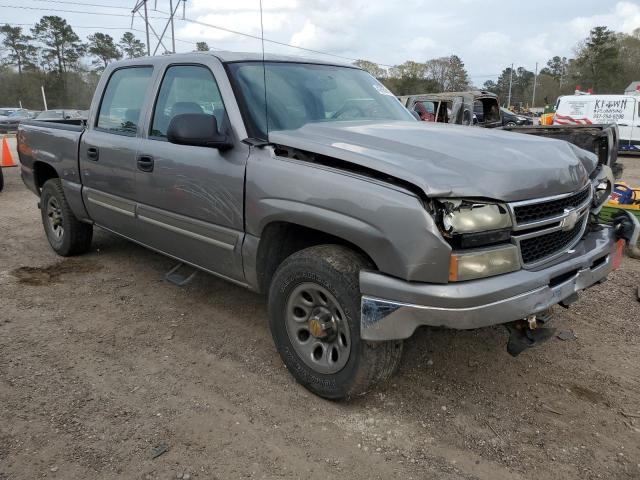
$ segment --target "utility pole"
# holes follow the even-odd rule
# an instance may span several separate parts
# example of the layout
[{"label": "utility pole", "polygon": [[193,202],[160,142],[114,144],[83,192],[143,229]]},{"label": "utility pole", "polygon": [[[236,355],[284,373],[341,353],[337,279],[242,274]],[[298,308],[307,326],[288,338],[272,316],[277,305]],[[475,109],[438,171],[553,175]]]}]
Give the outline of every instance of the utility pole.
[{"label": "utility pole", "polygon": [[534,78],[533,94],[532,99],[531,107],[532,109],[535,105],[536,86],[537,82],[538,64],[538,62],[536,62]]},{"label": "utility pole", "polygon": [[[174,17],[173,0],[169,0],[170,10],[171,14],[170,18],[171,28],[172,48],[172,52],[174,53],[176,52],[175,45],[174,24]],[[180,1],[178,1],[179,5]]]},{"label": "utility pole", "polygon": [[[181,3],[183,7],[183,20],[186,6],[186,0],[177,0],[174,7],[174,0],[169,0],[169,16],[161,34],[158,34],[151,24],[149,20],[147,5],[147,0],[137,0],[132,12],[131,26],[133,29],[133,20],[136,13],[145,21],[145,27],[147,46],[147,55],[156,55],[161,45],[165,51],[175,52],[175,37],[174,18]],[[170,28],[171,32],[171,50],[163,42],[166,31]],[[150,30],[156,38],[157,44],[152,54],[150,40]],[[141,9],[144,13],[140,13]]]},{"label": "utility pole", "polygon": [[513,63],[511,64],[510,75],[509,89],[508,96],[508,103],[507,108],[510,108],[511,106],[511,95],[512,89],[513,69]]},{"label": "utility pole", "polygon": [[47,104],[46,97],[45,93],[44,88],[45,87],[41,86],[41,91],[43,100],[44,108],[45,111],[48,110]]}]

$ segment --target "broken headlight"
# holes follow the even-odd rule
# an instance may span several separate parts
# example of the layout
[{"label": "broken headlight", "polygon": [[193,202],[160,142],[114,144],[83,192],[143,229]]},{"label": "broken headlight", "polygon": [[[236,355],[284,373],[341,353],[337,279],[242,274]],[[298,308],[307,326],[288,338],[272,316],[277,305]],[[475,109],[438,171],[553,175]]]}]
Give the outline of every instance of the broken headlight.
[{"label": "broken headlight", "polygon": [[593,192],[592,207],[592,213],[597,214],[607,200],[612,191],[615,182],[611,167],[602,164],[592,177]]},{"label": "broken headlight", "polygon": [[461,281],[487,277],[515,271],[521,268],[517,248],[510,243],[512,222],[510,214],[505,204],[482,202],[459,199],[443,199],[438,202],[438,221],[443,235],[451,245],[453,250],[450,258],[449,281]]},{"label": "broken headlight", "polygon": [[488,203],[457,199],[444,199],[439,201],[440,224],[444,235],[450,242],[454,248],[468,248],[499,243],[510,240],[510,231],[512,224],[511,217],[505,205],[497,203]]}]

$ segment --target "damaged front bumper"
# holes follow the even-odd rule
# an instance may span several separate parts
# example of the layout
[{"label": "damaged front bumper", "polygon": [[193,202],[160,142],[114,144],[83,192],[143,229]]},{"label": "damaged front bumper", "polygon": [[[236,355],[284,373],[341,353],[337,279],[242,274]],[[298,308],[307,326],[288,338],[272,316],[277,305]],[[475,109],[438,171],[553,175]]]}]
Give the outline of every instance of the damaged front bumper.
[{"label": "damaged front bumper", "polygon": [[[548,267],[535,270],[521,270],[484,279],[444,284],[429,284],[408,282],[373,271],[364,271],[360,273],[361,301],[361,337],[366,340],[375,341],[402,339],[410,337],[418,326],[438,326],[456,329],[471,329],[511,322],[541,312],[558,303],[569,303],[575,300],[576,293],[603,281],[616,266],[616,256],[621,254],[615,227],[601,225],[589,233],[572,249],[565,254],[560,262]],[[639,228],[636,222],[634,229],[636,236]]]}]

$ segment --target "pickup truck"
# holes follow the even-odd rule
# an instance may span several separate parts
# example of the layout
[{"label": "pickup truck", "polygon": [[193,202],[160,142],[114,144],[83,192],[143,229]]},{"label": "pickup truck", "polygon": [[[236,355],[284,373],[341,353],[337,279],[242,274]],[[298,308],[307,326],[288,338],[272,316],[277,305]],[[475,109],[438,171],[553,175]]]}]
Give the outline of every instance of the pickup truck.
[{"label": "pickup truck", "polygon": [[294,378],[317,395],[334,399],[363,394],[393,373],[401,356],[403,342],[421,325],[468,329],[504,324],[510,332],[507,350],[514,355],[550,335],[542,324],[551,306],[575,302],[578,292],[603,281],[620,260],[622,242],[639,232],[630,216],[619,216],[612,226],[598,224],[595,215],[611,191],[611,172],[595,155],[566,142],[494,130],[419,122],[375,78],[353,66],[284,57],[220,52],[204,52],[127,60],[109,64],[100,79],[86,123],[22,122],[17,136],[22,177],[28,188],[38,195],[44,230],[52,248],[63,257],[89,251],[95,225],[187,264],[268,296],[269,323],[275,346]]}]

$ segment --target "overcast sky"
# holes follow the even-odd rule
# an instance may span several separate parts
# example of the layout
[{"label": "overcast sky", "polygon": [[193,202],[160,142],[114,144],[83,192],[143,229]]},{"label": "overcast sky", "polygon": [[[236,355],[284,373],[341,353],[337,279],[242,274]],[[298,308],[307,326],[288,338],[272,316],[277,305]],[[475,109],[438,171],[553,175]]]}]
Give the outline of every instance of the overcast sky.
[{"label": "overcast sky", "polygon": [[[571,56],[577,42],[584,38],[593,26],[605,25],[614,30],[628,33],[640,26],[640,1],[592,0],[392,0],[263,0],[265,38],[350,58],[363,58],[387,65],[399,64],[409,59],[419,61],[455,53],[463,59],[476,85],[480,85],[487,79],[494,78],[510,63],[533,70],[537,61],[542,64],[553,55]],[[65,17],[82,37],[102,28],[117,39],[130,25],[130,11],[136,0],[24,0],[18,3],[0,0],[0,22],[31,24],[43,15],[59,15]],[[186,0],[186,18],[260,36],[259,0]],[[193,50],[195,41],[207,41],[211,48],[248,51],[260,51],[260,41],[180,20],[176,24],[177,51]],[[158,13],[153,11],[155,0],[149,0],[150,16],[161,17],[169,8],[169,0],[157,0]],[[266,51],[314,56],[295,49],[266,43]],[[153,25],[159,33],[164,27],[164,20],[154,18]],[[134,28],[144,29],[144,22],[138,17],[134,22]],[[177,18],[183,18],[181,5]],[[144,33],[136,32],[143,41]]]}]

